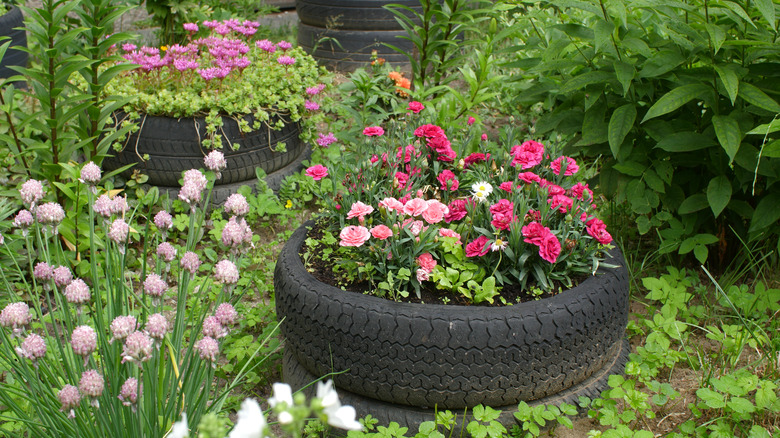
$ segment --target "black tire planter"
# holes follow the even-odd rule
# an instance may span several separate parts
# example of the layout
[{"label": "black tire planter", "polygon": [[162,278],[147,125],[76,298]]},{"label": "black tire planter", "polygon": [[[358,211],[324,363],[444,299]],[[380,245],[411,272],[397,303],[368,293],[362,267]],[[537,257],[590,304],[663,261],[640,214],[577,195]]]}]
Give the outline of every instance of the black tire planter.
[{"label": "black tire planter", "polygon": [[[113,170],[129,164],[137,164],[124,174],[131,175],[133,169],[137,169],[149,176],[148,184],[166,187],[178,187],[183,171],[194,168],[204,168],[203,160],[209,151],[201,147],[201,140],[206,138],[206,123],[204,118],[175,118],[159,116],[144,116],[139,122],[139,130],[128,137],[124,150],[104,160],[103,164],[106,169]],[[241,183],[251,183],[255,178],[255,168],[260,167],[269,175],[299,160],[307,147],[299,138],[300,128],[297,123],[286,123],[283,129],[276,131],[269,128],[264,128],[246,133],[240,132],[237,121],[228,117],[223,117],[223,126],[220,131],[227,167],[217,185],[227,185]],[[286,146],[285,152],[277,151],[278,145],[283,142]],[[233,150],[230,144],[240,144],[239,150]],[[118,112],[118,120],[122,120],[124,114]],[[146,153],[150,156],[148,160],[141,160]]]},{"label": "black tire planter", "polygon": [[[341,404],[354,406],[358,419],[370,415],[377,419],[380,425],[387,425],[391,422],[396,422],[402,427],[410,428],[410,434],[415,434],[420,424],[426,421],[435,421],[437,408],[420,408],[387,402],[359,395],[337,388]],[[580,383],[552,396],[527,402],[528,406],[547,405],[559,406],[564,402],[578,407],[578,413],[582,415],[584,410],[578,406],[580,396],[592,399],[599,397],[602,391],[608,387],[609,375],[624,373],[625,365],[629,359],[630,347],[627,339],[619,343],[619,352],[612,356],[613,360],[596,373]],[[289,350],[285,350],[283,355],[282,372],[286,383],[290,384],[294,391],[303,391],[309,398],[314,396],[314,387],[311,383],[323,377],[311,374],[298,362]],[[522,426],[514,416],[517,411],[517,404],[508,406],[490,406],[500,412],[498,421],[509,430],[515,424]],[[464,413],[462,409],[453,412],[456,416],[456,422],[451,436],[458,437],[465,436],[461,433],[462,426],[473,419],[470,412]]]},{"label": "black tire planter", "polygon": [[[26,67],[28,59],[28,52],[14,47],[27,48],[27,43],[26,32],[24,29],[24,18],[21,11],[18,7],[13,6],[10,10],[0,17],[0,38],[9,37],[11,41],[11,45],[0,62],[0,78],[7,78],[19,74],[10,68],[12,66]],[[3,39],[2,43],[7,41]]]},{"label": "black tire planter", "polygon": [[[606,371],[620,370],[625,363],[624,339],[628,316],[629,293],[627,272],[622,254],[614,249],[608,262],[620,267],[603,270],[574,288],[547,299],[503,307],[487,307],[399,303],[367,295],[345,291],[318,281],[304,268],[299,251],[313,222],[309,222],[296,231],[282,250],[275,269],[274,280],[277,316],[283,320],[282,333],[286,339],[286,348],[301,367],[313,376],[322,376],[333,372],[342,373],[332,376],[337,388],[367,399],[426,410],[431,408],[458,410],[482,404],[494,407],[515,407],[520,401],[555,400],[584,384],[594,396],[606,387],[603,377]],[[588,383],[595,377],[599,385]]]},{"label": "black tire planter", "polygon": [[[353,71],[360,67],[367,67],[372,59],[372,52],[377,51],[377,57],[382,58],[394,65],[402,66],[409,63],[407,56],[388,47],[384,43],[391,44],[409,53],[415,48],[410,41],[398,37],[407,35],[406,31],[396,30],[368,31],[331,29],[321,28],[298,23],[298,45],[315,58],[320,64],[332,69],[340,71]],[[331,38],[339,42],[337,43],[332,40],[326,40],[317,45],[322,38]]]},{"label": "black tire planter", "polygon": [[[397,4],[409,7],[419,13],[423,12],[419,0],[400,0],[396,1],[378,0],[296,0],[296,11],[302,24],[323,28],[330,28],[342,30],[402,30],[392,12],[383,7],[388,4]],[[412,17],[407,10],[405,15]]]}]

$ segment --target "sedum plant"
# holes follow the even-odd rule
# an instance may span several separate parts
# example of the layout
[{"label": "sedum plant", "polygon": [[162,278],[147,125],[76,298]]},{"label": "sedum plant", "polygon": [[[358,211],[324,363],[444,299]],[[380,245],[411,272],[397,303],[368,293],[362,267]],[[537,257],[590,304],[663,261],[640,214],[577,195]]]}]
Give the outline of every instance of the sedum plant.
[{"label": "sedum plant", "polygon": [[[68,436],[164,436],[183,413],[196,424],[205,413],[221,411],[228,392],[240,383],[248,368],[239,369],[230,383],[213,379],[220,352],[220,341],[240,318],[233,306],[244,292],[237,288],[243,249],[252,242],[252,233],[243,218],[250,209],[241,195],[232,195],[224,209],[233,215],[220,236],[226,251],[210,272],[204,271],[198,245],[203,233],[204,210],[199,206],[208,204],[207,186],[213,183],[199,170],[186,171],[179,197],[191,207],[186,239],[168,239],[168,232],[173,226],[172,216],[163,210],[153,213],[130,208],[126,198],[104,192],[99,186],[102,171],[90,161],[81,168],[81,183],[88,187],[89,222],[86,227],[89,238],[89,248],[78,254],[64,251],[59,243],[59,226],[69,213],[52,200],[41,182],[30,179],[20,186],[21,208],[15,216],[12,229],[5,233],[4,252],[22,240],[26,262],[15,266],[18,275],[12,277],[3,272],[1,279],[11,301],[0,312],[0,365],[5,377],[0,383],[1,416],[23,422],[33,436],[48,436],[56,432]],[[206,166],[217,174],[225,166],[219,152],[207,156]],[[88,260],[89,270],[75,279],[72,269],[77,257]],[[137,272],[128,270],[128,254],[140,251],[141,266]]]},{"label": "sedum plant", "polygon": [[[134,120],[145,115],[176,117],[205,116],[208,136],[202,143],[207,148],[218,148],[222,146],[221,136],[217,134],[224,117],[236,118],[243,132],[260,129],[279,129],[286,124],[307,121],[306,127],[316,122],[317,117],[304,117],[318,114],[307,90],[322,89],[319,78],[322,72],[313,58],[298,48],[285,41],[253,40],[260,24],[256,22],[230,19],[221,22],[185,23],[184,28],[188,33],[187,43],[158,47],[139,47],[129,42],[120,46],[124,62],[138,66],[126,74],[118,75],[105,90],[106,94],[127,97],[130,102],[124,107]],[[209,30],[207,36],[198,37],[201,28]]]},{"label": "sedum plant", "polygon": [[517,2],[511,20],[516,31],[516,59],[508,65],[517,71],[515,84],[523,89],[514,102],[528,105],[543,101],[552,111],[542,116],[536,127],[538,133],[555,131],[572,139],[569,146],[585,156],[605,158],[600,173],[600,187],[630,205],[642,235],[657,227],[662,243],[660,252],[693,253],[701,263],[708,259],[710,249],[716,244],[719,261],[724,262],[740,245],[738,239],[751,242],[777,235],[780,165],[778,82],[780,51],[777,44],[778,4],[769,0],[747,1],[716,0],[668,1],[604,0]]}]

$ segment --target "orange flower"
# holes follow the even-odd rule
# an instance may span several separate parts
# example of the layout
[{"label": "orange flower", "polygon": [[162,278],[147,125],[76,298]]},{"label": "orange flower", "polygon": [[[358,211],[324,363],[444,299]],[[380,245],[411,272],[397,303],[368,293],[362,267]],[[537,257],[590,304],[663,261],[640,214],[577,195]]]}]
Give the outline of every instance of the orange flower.
[{"label": "orange flower", "polygon": [[385,61],[385,59],[380,57],[381,58],[377,58],[371,62],[371,65],[374,66],[380,66],[384,65]]},{"label": "orange flower", "polygon": [[403,77],[396,81],[396,86],[408,89],[410,89],[411,83],[409,79]]},{"label": "orange flower", "polygon": [[397,83],[399,80],[403,79],[402,73],[401,73],[397,71],[390,71],[388,75],[389,78]]}]

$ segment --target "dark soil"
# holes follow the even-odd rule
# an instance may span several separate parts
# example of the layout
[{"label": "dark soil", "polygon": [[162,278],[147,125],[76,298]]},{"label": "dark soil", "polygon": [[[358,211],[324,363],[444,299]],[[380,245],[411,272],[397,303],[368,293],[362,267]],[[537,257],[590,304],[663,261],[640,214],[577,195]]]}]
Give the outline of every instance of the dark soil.
[{"label": "dark soil", "polygon": [[[533,289],[533,283],[524,289],[515,284],[507,284],[502,287],[492,304],[486,301],[476,304],[472,303],[468,298],[458,293],[437,289],[432,282],[425,282],[421,288],[419,299],[411,290],[408,297],[400,298],[400,302],[435,304],[466,305],[497,307],[508,304],[525,302],[552,297],[553,293],[547,292],[537,296],[531,294],[526,291]],[[335,265],[333,258],[324,260],[316,254],[305,257],[307,249],[304,245],[300,252],[302,259],[307,260],[306,269],[319,281],[347,291],[369,294],[373,289],[368,281],[353,282],[334,273],[333,269]],[[309,231],[309,237],[319,241],[323,235],[323,229],[319,222]],[[554,283],[554,291],[564,291],[570,287]],[[585,280],[589,276],[580,276],[573,279],[574,286]],[[339,247],[337,242],[332,247],[334,253]],[[317,251],[319,255],[323,251]]]}]

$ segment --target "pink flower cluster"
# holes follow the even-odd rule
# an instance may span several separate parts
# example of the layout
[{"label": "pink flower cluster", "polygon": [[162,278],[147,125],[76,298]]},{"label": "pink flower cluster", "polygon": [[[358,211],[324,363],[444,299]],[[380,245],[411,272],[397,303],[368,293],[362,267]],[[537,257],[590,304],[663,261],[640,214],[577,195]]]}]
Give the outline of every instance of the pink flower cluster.
[{"label": "pink flower cluster", "polygon": [[445,162],[450,162],[454,161],[457,155],[455,151],[451,148],[451,143],[448,139],[443,129],[436,125],[428,124],[421,126],[414,131],[414,135],[417,137],[424,138],[428,147],[435,151],[438,155],[437,160]]}]

